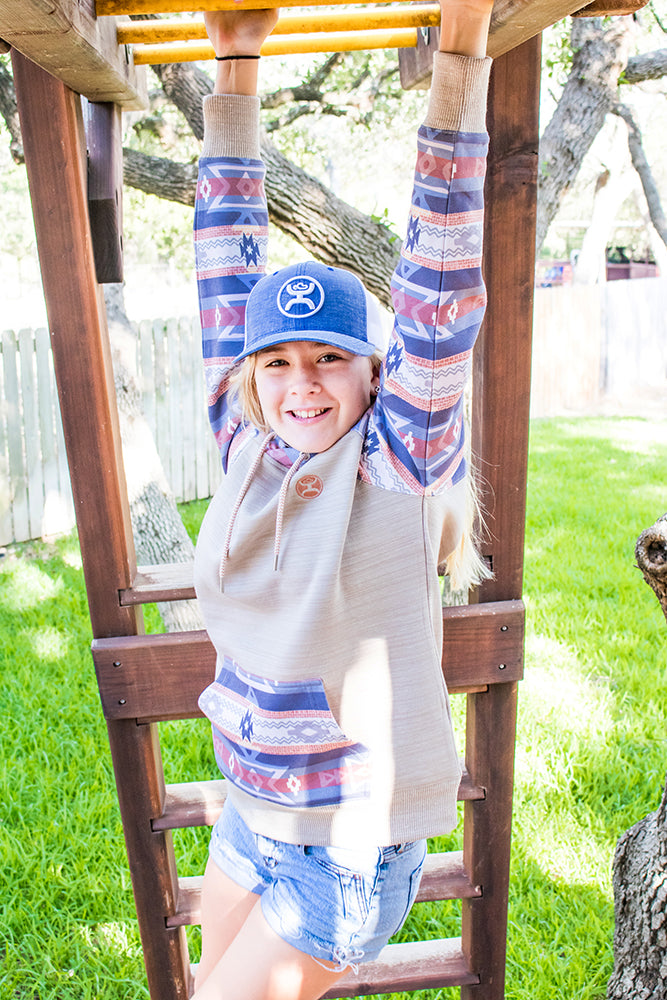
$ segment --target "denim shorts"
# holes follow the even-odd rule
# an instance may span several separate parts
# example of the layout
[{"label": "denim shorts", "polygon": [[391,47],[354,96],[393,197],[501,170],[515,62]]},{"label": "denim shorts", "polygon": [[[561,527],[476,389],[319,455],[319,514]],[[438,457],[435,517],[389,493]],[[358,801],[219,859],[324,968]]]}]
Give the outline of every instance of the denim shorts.
[{"label": "denim shorts", "polygon": [[260,895],[263,914],[271,928],[286,942],[319,960],[335,962],[337,972],[376,959],[388,941],[402,926],[416,897],[426,852],[426,840],[386,847],[338,848],[289,844],[251,833],[231,803],[228,799],[212,831],[210,857],[224,873],[242,887]]}]

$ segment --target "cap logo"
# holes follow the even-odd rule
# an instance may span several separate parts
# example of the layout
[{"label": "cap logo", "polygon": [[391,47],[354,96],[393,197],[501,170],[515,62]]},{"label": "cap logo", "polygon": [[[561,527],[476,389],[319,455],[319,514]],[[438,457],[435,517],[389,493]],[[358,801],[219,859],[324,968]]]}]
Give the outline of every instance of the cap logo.
[{"label": "cap logo", "polygon": [[321,479],[317,476],[313,474],[309,474],[300,478],[295,485],[296,492],[299,497],[303,499],[314,499],[322,493],[324,487]]},{"label": "cap logo", "polygon": [[301,319],[308,318],[316,314],[324,304],[325,296],[323,287],[317,280],[309,277],[300,276],[291,278],[282,285],[277,295],[276,303],[280,312],[287,317]]}]

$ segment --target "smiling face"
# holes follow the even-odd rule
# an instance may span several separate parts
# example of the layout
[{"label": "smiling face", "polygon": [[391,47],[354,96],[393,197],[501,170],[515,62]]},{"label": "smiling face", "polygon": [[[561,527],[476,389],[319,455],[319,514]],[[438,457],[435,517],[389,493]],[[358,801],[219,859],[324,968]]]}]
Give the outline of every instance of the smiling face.
[{"label": "smiling face", "polygon": [[293,448],[312,454],[324,451],[334,444],[359,420],[370,404],[372,390],[379,380],[370,358],[356,355],[328,345],[303,341],[283,343],[257,353],[253,377],[266,424]]}]

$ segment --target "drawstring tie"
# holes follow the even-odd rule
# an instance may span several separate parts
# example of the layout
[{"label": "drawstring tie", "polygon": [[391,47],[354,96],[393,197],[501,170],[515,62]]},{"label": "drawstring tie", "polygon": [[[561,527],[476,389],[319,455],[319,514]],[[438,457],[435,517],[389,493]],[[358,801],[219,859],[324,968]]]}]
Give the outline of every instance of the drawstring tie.
[{"label": "drawstring tie", "polygon": [[[219,569],[219,580],[220,592],[224,591],[224,579],[234,525],[242,503],[254,477],[261,463],[264,452],[269,443],[275,435],[271,431],[262,441],[259,450],[248,471],[240,489],[229,519]],[[280,553],[284,514],[287,492],[292,478],[304,460],[308,457],[308,453],[300,453],[288,471],[283,481],[279,495],[274,546],[274,571],[277,570]]]},{"label": "drawstring tie", "polygon": [[300,453],[297,458],[288,471],[283,481],[279,495],[278,507],[276,519],[276,527],[274,545],[274,573],[278,568],[283,522],[284,510],[287,493],[291,480],[298,469],[307,456],[307,453]]},{"label": "drawstring tie", "polygon": [[224,591],[224,577],[234,523],[238,514],[240,507],[261,462],[264,450],[274,435],[271,431],[264,439],[255,458],[248,471],[241,487],[230,516],[223,548],[219,569],[219,576],[220,590]]}]

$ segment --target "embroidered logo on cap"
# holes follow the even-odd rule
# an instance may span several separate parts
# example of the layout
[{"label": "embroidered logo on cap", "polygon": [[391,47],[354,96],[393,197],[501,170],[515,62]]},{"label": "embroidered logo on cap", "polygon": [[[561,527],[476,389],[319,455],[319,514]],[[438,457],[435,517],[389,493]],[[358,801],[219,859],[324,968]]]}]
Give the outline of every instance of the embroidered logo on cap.
[{"label": "embroidered logo on cap", "polygon": [[324,304],[325,295],[322,285],[315,279],[303,276],[299,276],[291,278],[282,285],[277,295],[276,303],[279,310],[283,315],[292,318],[308,318],[316,314]]},{"label": "embroidered logo on cap", "polygon": [[298,496],[303,499],[313,499],[319,496],[323,490],[323,482],[318,476],[310,474],[300,478],[295,485],[295,489]]}]

